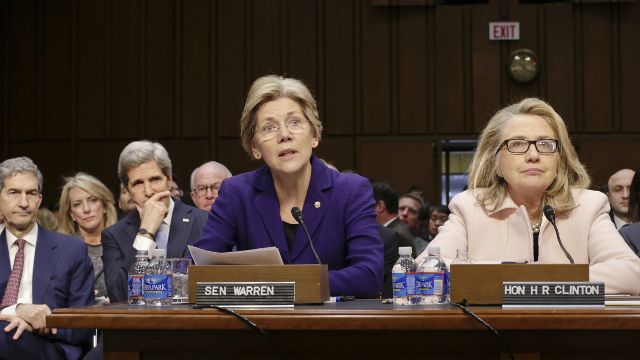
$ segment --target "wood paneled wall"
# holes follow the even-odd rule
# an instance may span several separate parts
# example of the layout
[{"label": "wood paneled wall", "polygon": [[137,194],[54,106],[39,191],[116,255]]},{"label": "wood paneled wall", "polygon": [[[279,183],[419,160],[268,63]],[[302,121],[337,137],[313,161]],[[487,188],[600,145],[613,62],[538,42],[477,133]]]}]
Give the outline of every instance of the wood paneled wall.
[{"label": "wood paneled wall", "polygon": [[[317,97],[325,132],[318,153],[342,169],[351,169],[378,180],[388,180],[401,191],[415,184],[423,186],[432,200],[438,199],[439,160],[433,145],[441,139],[474,139],[492,114],[502,106],[526,96],[537,96],[547,99],[565,119],[582,158],[599,185],[618,167],[639,167],[640,123],[635,105],[640,103],[640,3],[523,5],[516,0],[489,0],[489,5],[465,6],[373,6],[369,0],[11,0],[1,2],[1,136],[0,157],[31,156],[46,173],[46,202],[55,201],[61,176],[80,170],[94,174],[115,188],[117,156],[125,144],[134,139],[151,138],[168,147],[180,185],[187,189],[190,170],[210,158],[223,162],[236,174],[259,165],[249,160],[240,147],[238,123],[247,89],[256,77],[273,72],[303,79]],[[533,83],[522,85],[512,82],[506,74],[506,58],[512,50],[524,47],[534,50],[540,56],[541,74]],[[520,21],[521,40],[510,42],[488,41],[488,22],[497,20]]]}]

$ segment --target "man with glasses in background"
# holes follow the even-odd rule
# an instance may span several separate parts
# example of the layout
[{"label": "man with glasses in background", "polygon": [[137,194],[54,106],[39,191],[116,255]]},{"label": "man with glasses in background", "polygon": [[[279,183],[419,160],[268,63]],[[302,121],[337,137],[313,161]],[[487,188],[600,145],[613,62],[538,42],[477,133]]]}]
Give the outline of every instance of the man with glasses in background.
[{"label": "man with glasses in background", "polygon": [[232,176],[231,172],[222,164],[215,161],[209,161],[194,169],[190,177],[191,197],[195,205],[200,209],[207,211],[211,210],[211,207],[218,195],[218,191],[223,180]]}]

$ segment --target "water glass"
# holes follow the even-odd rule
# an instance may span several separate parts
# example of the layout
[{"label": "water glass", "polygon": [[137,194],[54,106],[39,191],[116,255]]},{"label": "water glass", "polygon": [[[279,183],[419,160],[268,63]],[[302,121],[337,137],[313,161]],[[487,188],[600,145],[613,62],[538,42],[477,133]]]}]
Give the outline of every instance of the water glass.
[{"label": "water glass", "polygon": [[171,258],[166,260],[171,264],[173,275],[173,296],[172,303],[175,304],[188,303],[188,268],[191,263],[191,259],[185,258]]}]

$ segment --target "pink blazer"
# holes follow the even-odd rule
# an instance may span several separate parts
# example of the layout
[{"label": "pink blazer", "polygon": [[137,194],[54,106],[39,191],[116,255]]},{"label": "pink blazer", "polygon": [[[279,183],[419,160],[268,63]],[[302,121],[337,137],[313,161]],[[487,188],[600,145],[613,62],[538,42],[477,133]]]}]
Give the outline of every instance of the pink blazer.
[{"label": "pink blazer", "polygon": [[[576,262],[590,264],[590,281],[605,281],[605,293],[625,293],[636,294],[640,293],[640,260],[624,241],[616,229],[608,214],[610,209],[606,196],[602,193],[590,190],[575,189],[571,191],[578,206],[569,212],[562,214],[556,214],[556,221],[563,244]],[[451,214],[448,221],[440,228],[439,233],[428,246],[440,246],[441,255],[448,264],[455,258],[457,249],[467,249],[472,262],[482,262],[521,261],[533,262],[533,235],[525,207],[518,207],[508,195],[501,207],[490,213],[484,212],[476,199],[472,189],[456,195],[449,204]],[[552,225],[543,217],[540,229],[539,242],[539,263],[565,263],[569,262],[559,245]],[[427,255],[426,251],[419,256],[417,261],[424,259]]]}]

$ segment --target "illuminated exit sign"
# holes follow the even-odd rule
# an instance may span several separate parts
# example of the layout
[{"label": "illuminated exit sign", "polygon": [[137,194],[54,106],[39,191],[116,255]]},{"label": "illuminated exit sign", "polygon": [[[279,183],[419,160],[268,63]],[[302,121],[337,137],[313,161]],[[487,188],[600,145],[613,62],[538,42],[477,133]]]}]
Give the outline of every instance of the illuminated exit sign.
[{"label": "illuminated exit sign", "polygon": [[520,26],[519,22],[489,22],[489,40],[520,40]]}]

